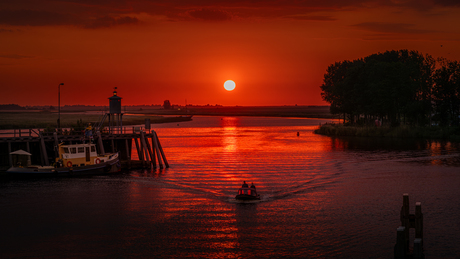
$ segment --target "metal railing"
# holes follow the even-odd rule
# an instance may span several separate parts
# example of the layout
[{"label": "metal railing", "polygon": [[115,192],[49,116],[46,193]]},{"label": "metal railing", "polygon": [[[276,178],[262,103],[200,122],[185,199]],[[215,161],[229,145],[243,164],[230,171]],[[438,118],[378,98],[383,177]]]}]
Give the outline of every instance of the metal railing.
[{"label": "metal railing", "polygon": [[38,137],[40,132],[43,132],[43,129],[8,129],[6,130],[0,130],[0,137]]},{"label": "metal railing", "polygon": [[[40,133],[44,136],[49,136],[54,134],[54,132],[58,132],[59,135],[84,135],[86,130],[76,130],[72,128],[65,128],[63,129],[56,129],[53,131],[46,131],[43,129],[12,129],[0,130],[0,138],[8,138],[15,137],[13,138],[22,137],[39,137]],[[123,126],[123,134],[140,134],[141,131],[146,131],[145,126]],[[116,135],[120,133],[110,133],[109,127],[100,127],[101,134],[107,135],[110,134]],[[95,133],[93,130],[93,136]]]}]

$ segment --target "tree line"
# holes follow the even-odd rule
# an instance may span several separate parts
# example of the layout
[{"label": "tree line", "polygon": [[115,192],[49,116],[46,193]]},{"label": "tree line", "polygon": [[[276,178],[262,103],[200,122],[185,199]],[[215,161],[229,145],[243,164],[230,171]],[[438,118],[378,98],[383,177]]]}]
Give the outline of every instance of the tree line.
[{"label": "tree line", "polygon": [[321,97],[330,104],[330,110],[332,114],[342,114],[345,123],[353,124],[358,123],[364,124],[378,121],[395,126],[402,124],[416,125],[423,126],[436,124],[442,126],[458,126],[460,122],[460,62],[440,58],[436,60],[429,55],[424,55],[416,51],[402,50],[392,50],[351,61],[346,60],[329,65],[324,76]]}]

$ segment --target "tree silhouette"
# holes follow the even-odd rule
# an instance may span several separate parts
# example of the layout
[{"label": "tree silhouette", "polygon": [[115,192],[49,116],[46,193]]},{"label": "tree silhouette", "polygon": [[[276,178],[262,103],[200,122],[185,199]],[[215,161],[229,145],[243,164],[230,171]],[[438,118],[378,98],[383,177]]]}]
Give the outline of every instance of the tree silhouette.
[{"label": "tree silhouette", "polygon": [[401,50],[396,50],[371,55],[358,60],[337,62],[331,65],[327,69],[321,86],[323,99],[331,104],[331,114],[343,114],[346,123],[371,123],[376,119],[382,120],[395,126],[402,122],[410,124],[423,125],[430,123],[432,108],[432,101],[433,75],[435,64],[434,60],[430,55],[425,56],[415,51]]}]

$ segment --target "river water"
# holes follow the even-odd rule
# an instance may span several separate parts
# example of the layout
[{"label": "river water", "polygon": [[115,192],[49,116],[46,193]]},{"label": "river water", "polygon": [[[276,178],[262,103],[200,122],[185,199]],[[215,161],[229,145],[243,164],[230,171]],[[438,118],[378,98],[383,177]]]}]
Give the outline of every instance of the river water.
[{"label": "river water", "polygon": [[[424,216],[424,249],[426,258],[460,258],[460,148],[457,144],[424,141],[383,139],[335,138],[312,134],[315,127],[329,120],[284,118],[234,117],[196,117],[190,122],[154,125],[170,165],[169,169],[124,171],[116,175],[79,178],[22,180],[0,179],[0,258],[288,258],[392,258],[403,194],[409,193],[411,214],[415,212],[415,202],[421,202]],[[255,184],[261,196],[260,202],[238,203],[233,198],[243,181]]]}]

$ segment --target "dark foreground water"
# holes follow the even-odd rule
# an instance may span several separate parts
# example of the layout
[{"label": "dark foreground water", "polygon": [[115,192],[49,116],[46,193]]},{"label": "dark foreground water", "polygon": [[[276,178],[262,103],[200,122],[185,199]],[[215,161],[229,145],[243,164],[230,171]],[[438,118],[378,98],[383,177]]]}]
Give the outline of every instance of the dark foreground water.
[{"label": "dark foreground water", "polygon": [[[460,154],[458,145],[424,141],[376,139],[337,139],[313,134],[312,130],[326,120],[278,118],[214,117],[196,117],[192,122],[160,125],[156,128],[171,168],[159,171],[141,170],[126,171],[118,175],[68,179],[12,180],[0,179],[0,258],[392,258],[403,193],[410,193],[411,213],[414,213],[416,200],[421,202],[424,216],[424,245],[426,258],[460,258]],[[236,203],[234,199],[237,189],[244,180],[255,184],[261,196],[261,202],[245,204]]]}]

